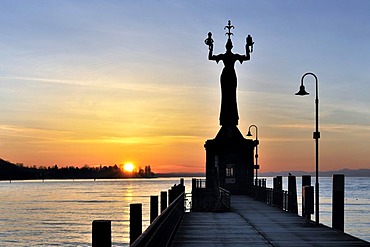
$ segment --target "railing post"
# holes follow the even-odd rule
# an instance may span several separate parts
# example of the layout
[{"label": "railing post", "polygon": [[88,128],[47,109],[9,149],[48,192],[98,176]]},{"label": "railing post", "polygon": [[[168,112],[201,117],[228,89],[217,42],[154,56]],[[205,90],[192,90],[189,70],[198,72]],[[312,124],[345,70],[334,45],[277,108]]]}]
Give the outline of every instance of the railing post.
[{"label": "railing post", "polygon": [[112,245],[111,238],[111,221],[107,220],[94,220],[92,223],[92,247],[103,247],[110,246]]},{"label": "railing post", "polygon": [[292,197],[287,190],[286,192],[285,190],[286,194],[286,201],[285,210],[289,212],[290,210],[289,206],[290,206],[291,197]]},{"label": "railing post", "polygon": [[337,230],[344,231],[344,190],[345,178],[343,174],[335,174],[333,175],[332,202],[332,227]]},{"label": "railing post", "polygon": [[168,204],[169,206],[172,202],[173,194],[173,188],[172,190],[173,186],[172,188],[168,190]]},{"label": "railing post", "polygon": [[276,178],[275,176],[272,180],[272,205],[275,205],[276,201],[276,197],[275,192],[276,188],[275,190],[276,186]]},{"label": "railing post", "polygon": [[165,191],[161,191],[160,196],[161,194],[161,206],[160,204],[161,210],[161,214],[167,207],[167,192]]},{"label": "railing post", "polygon": [[178,196],[179,194],[180,196],[180,189],[181,185],[176,185],[175,183],[175,185],[171,187],[172,188],[168,190],[168,205],[170,205]]},{"label": "railing post", "polygon": [[158,196],[150,196],[150,223],[152,223],[158,215]]},{"label": "railing post", "polygon": [[192,190],[195,190],[196,188],[196,178],[192,178]]},{"label": "railing post", "polygon": [[130,204],[130,244],[131,244],[141,235],[142,231],[142,204]]}]

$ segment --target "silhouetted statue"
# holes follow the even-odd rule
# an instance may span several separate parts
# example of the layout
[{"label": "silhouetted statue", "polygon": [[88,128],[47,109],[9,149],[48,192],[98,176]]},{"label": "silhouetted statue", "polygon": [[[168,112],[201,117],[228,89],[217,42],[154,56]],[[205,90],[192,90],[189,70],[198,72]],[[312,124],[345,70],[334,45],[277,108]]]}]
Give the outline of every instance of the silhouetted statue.
[{"label": "silhouetted statue", "polygon": [[234,126],[238,125],[239,115],[238,117],[237,100],[236,94],[237,82],[237,78],[236,73],[234,67],[236,61],[239,61],[242,65],[243,61],[250,60],[250,51],[249,46],[253,51],[253,43],[252,38],[249,34],[245,41],[247,41],[246,48],[246,54],[244,55],[236,54],[232,53],[233,45],[230,36],[234,34],[229,31],[233,28],[229,19],[228,25],[224,28],[229,30],[226,34],[228,38],[226,45],[226,52],[223,54],[213,55],[213,39],[211,38],[212,34],[210,31],[208,34],[208,38],[204,41],[209,47],[209,52],[208,59],[216,61],[218,63],[221,59],[224,63],[224,67],[220,77],[221,89],[221,102],[220,121],[220,125],[225,126]]}]

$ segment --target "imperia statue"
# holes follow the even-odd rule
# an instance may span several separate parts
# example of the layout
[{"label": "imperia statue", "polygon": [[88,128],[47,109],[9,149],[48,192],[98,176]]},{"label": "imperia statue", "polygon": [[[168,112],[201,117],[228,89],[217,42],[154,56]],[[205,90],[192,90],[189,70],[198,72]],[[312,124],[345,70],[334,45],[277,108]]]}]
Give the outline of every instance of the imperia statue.
[{"label": "imperia statue", "polygon": [[236,61],[238,61],[242,64],[245,60],[246,61],[250,60],[250,53],[253,52],[253,45],[254,43],[250,35],[246,38],[245,55],[235,54],[232,51],[233,45],[230,36],[234,34],[230,31],[235,27],[231,25],[230,19],[227,26],[223,29],[228,29],[227,36],[228,34],[228,39],[226,43],[226,52],[222,54],[214,55],[213,52],[213,41],[211,32],[208,33],[208,37],[205,41],[205,44],[209,46],[209,52],[208,59],[216,61],[216,62],[223,61],[224,65],[221,75],[220,79],[221,87],[221,98],[220,123],[221,126],[234,126],[238,125],[239,118],[238,113],[236,92],[237,84],[237,78],[236,73],[234,67]]}]

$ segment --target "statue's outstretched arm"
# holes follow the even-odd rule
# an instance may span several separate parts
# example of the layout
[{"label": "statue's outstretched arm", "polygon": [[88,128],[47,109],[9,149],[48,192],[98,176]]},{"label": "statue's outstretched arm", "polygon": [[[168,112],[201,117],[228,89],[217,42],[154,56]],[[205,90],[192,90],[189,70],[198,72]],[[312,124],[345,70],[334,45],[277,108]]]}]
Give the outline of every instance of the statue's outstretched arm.
[{"label": "statue's outstretched arm", "polygon": [[241,64],[245,61],[251,60],[250,59],[250,54],[248,53],[245,55],[235,54],[236,60],[238,60]]},{"label": "statue's outstretched arm", "polygon": [[213,60],[217,62],[218,63],[221,59],[222,61],[222,55],[224,54],[214,55],[213,54],[213,45],[211,48],[210,46],[208,58],[209,60]]}]

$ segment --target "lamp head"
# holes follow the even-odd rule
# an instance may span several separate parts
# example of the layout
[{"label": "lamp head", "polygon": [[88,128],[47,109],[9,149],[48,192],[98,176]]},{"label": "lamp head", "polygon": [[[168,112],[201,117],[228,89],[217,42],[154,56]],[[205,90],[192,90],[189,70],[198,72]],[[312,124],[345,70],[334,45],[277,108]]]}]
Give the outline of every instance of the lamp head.
[{"label": "lamp head", "polygon": [[304,85],[301,85],[300,88],[299,92],[298,92],[294,95],[305,96],[303,95],[307,95],[310,93],[306,92]]},{"label": "lamp head", "polygon": [[246,136],[247,136],[251,137],[252,135],[250,131],[251,130],[249,130]]}]

